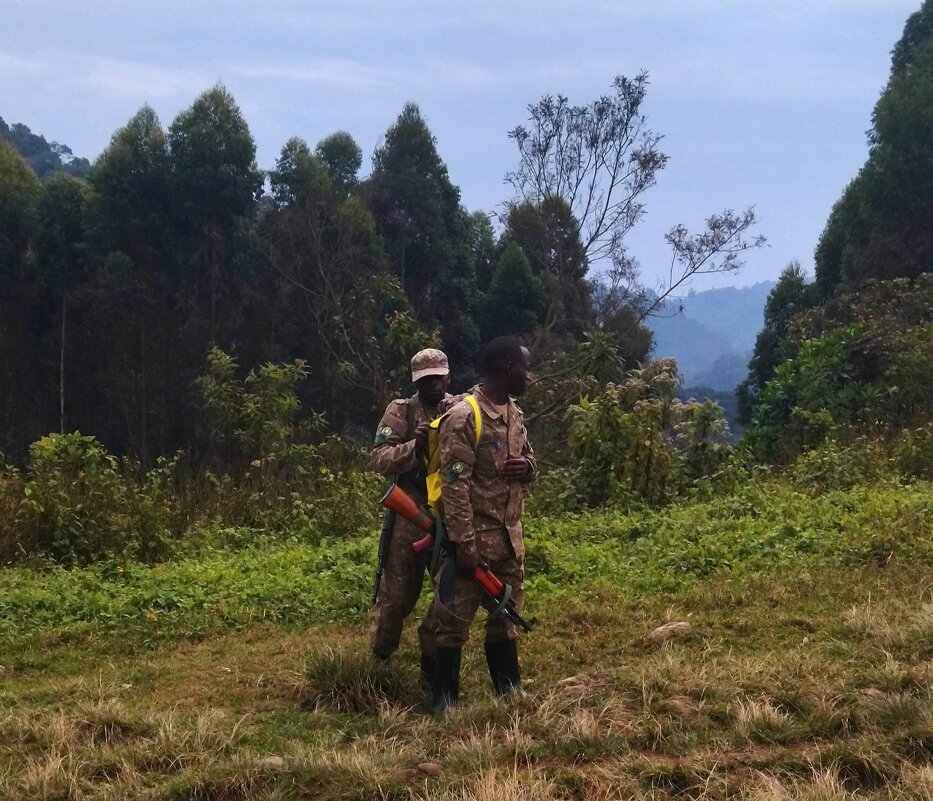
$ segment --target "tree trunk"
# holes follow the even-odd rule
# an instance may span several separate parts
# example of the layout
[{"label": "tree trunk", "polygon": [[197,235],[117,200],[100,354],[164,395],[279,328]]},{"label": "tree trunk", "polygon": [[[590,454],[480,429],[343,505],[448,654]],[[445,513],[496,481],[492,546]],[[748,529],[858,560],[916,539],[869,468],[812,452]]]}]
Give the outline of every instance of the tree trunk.
[{"label": "tree trunk", "polygon": [[67,296],[63,295],[62,301],[61,324],[60,354],[59,375],[59,425],[60,433],[65,433],[65,353],[66,331],[66,316]]}]

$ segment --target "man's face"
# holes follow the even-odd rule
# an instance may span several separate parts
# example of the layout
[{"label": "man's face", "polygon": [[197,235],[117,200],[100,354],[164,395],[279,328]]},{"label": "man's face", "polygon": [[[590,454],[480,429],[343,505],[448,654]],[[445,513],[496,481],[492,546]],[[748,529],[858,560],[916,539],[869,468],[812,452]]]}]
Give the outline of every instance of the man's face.
[{"label": "man's face", "polygon": [[428,406],[435,407],[445,397],[450,379],[449,375],[433,375],[426,376],[418,380],[415,385],[420,398],[423,403]]},{"label": "man's face", "polygon": [[518,397],[525,391],[529,379],[530,371],[530,351],[525,347],[521,347],[521,357],[518,361],[510,362],[507,367],[507,394]]}]

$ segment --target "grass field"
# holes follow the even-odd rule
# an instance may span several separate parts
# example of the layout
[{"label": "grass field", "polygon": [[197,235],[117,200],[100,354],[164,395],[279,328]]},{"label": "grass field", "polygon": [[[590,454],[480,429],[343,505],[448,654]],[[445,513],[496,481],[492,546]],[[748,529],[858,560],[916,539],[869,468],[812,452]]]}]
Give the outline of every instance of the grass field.
[{"label": "grass field", "polygon": [[[465,657],[461,707],[441,722],[425,714],[411,631],[391,666],[373,666],[365,656],[366,602],[375,536],[311,546],[291,541],[192,551],[164,565],[110,564],[79,570],[5,568],[0,577],[0,799],[493,799],[732,798],[750,799],[933,798],[933,486],[922,484],[849,489],[812,497],[778,483],[744,488],[726,498],[643,515],[606,514],[530,522],[529,610],[541,623],[520,645],[529,699],[501,702],[490,695],[477,629]],[[673,620],[690,621],[691,633],[662,645],[645,644],[654,626]]]}]

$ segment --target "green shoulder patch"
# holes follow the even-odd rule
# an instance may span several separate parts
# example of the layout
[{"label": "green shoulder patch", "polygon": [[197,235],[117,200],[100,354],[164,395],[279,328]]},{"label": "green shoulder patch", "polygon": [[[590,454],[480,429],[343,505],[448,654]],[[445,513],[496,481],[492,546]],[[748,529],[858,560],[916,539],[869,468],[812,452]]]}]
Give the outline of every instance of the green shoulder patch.
[{"label": "green shoulder patch", "polygon": [[375,438],[375,445],[381,445],[393,434],[393,430],[390,426],[386,425],[379,429]]},{"label": "green shoulder patch", "polygon": [[465,468],[465,462],[458,460],[451,464],[447,474],[447,482],[453,482],[457,480],[463,472]]}]

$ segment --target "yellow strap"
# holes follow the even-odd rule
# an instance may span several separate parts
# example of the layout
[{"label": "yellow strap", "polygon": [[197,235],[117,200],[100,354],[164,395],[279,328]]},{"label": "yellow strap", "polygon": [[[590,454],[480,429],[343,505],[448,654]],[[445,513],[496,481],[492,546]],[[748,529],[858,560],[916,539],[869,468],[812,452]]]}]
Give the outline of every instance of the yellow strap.
[{"label": "yellow strap", "polygon": [[[473,395],[468,395],[464,398],[471,406],[474,412],[475,435],[476,439],[474,449],[478,447],[482,433],[482,416],[477,401]],[[444,416],[443,414],[430,422],[430,428],[439,429],[439,425]]]},{"label": "yellow strap", "polygon": [[[429,453],[426,479],[429,505],[434,509],[436,514],[440,516],[443,512],[441,498],[442,477],[440,471],[440,454],[438,438],[438,430],[442,415],[430,423],[430,427],[434,429],[429,436]],[[473,409],[476,435],[476,443],[474,447],[478,447],[482,433],[482,417],[476,399],[471,395],[467,395],[466,399]]]},{"label": "yellow strap", "polygon": [[482,416],[477,402],[475,398],[472,394],[468,394],[465,399],[472,407],[474,413],[475,431],[476,440],[474,449],[478,447],[482,433]]}]

